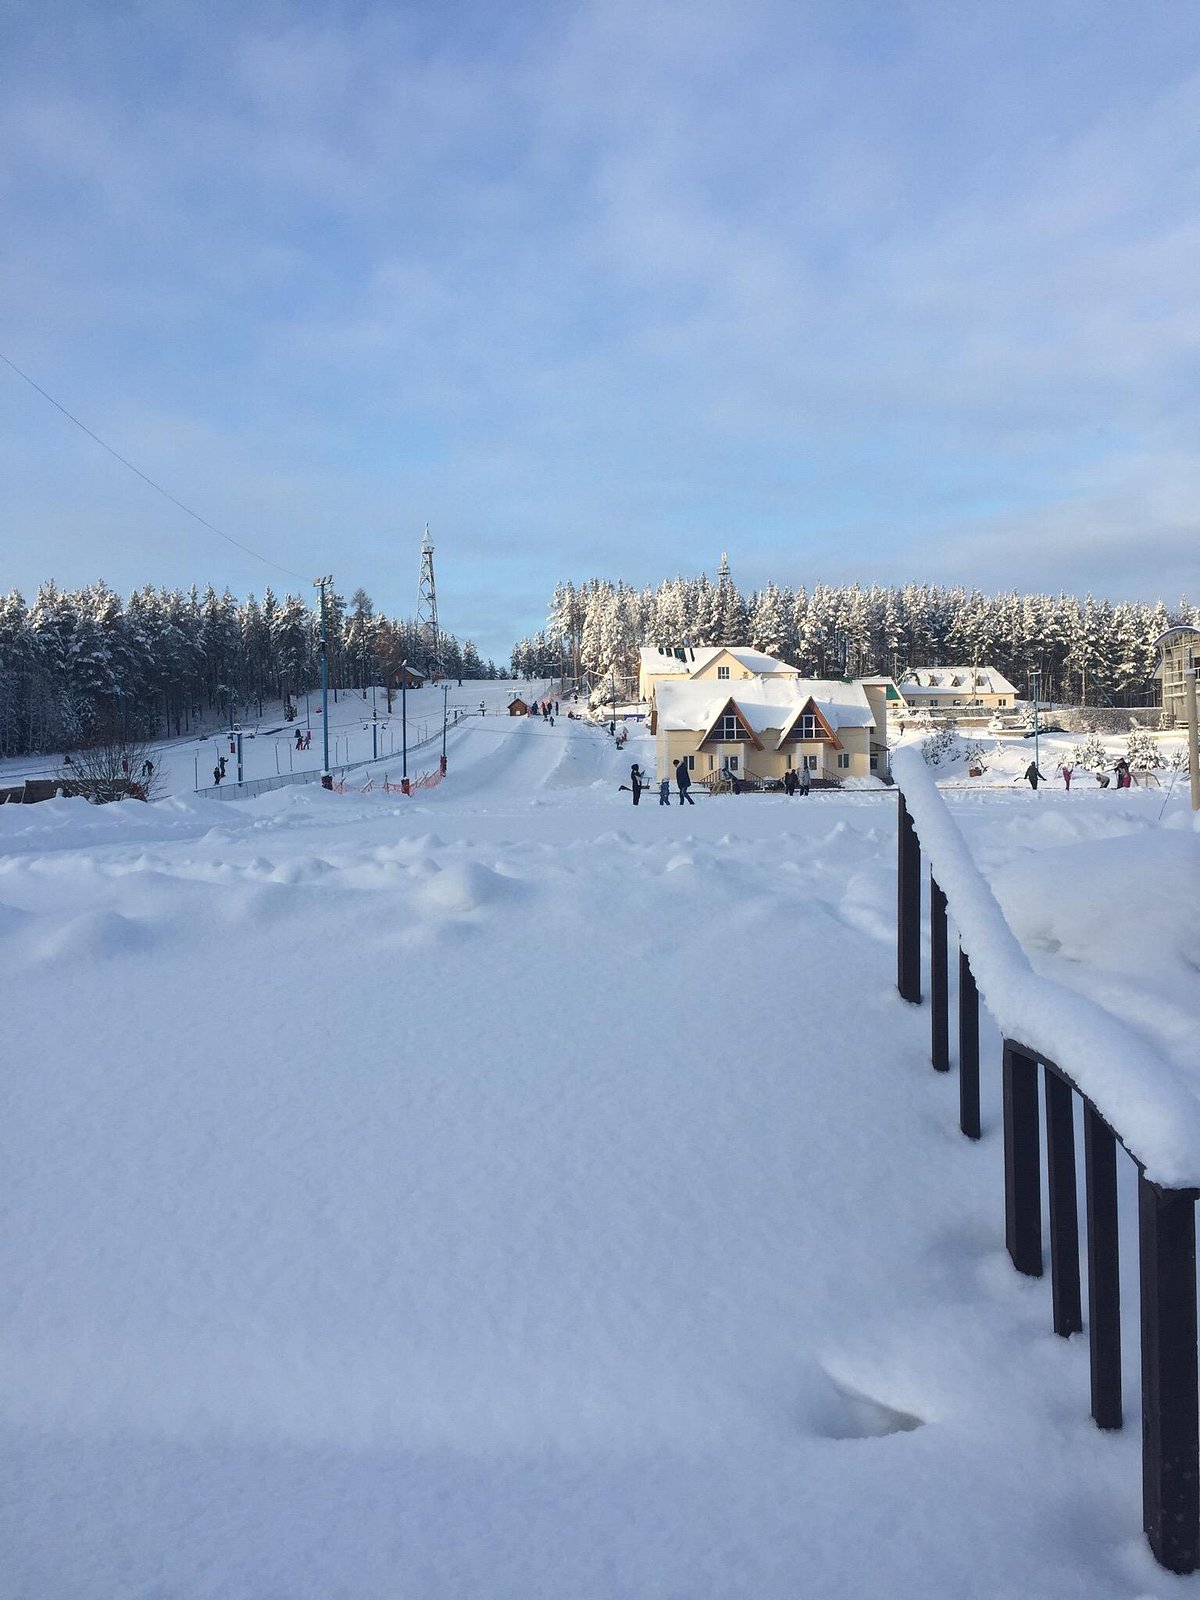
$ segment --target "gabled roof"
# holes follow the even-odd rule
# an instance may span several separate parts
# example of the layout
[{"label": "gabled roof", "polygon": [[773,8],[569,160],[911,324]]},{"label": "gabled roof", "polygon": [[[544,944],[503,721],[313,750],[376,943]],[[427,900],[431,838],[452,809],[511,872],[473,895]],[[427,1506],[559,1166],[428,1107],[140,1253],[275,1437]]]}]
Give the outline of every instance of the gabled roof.
[{"label": "gabled roof", "polygon": [[960,695],[983,694],[996,694],[1016,697],[1017,690],[998,670],[988,667],[954,666],[955,667],[912,668],[900,678],[899,687],[905,698],[911,700],[925,695],[955,693]]},{"label": "gabled roof", "polygon": [[781,748],[792,732],[800,718],[807,713],[813,714],[823,729],[825,734],[837,750],[841,748],[841,742],[814,697],[810,695],[795,711],[782,728],[777,743],[777,748]]},{"label": "gabled roof", "polygon": [[763,745],[745,713],[732,696],[728,696],[712,718],[704,731],[702,743],[707,741],[719,721],[732,709],[749,735],[756,748],[762,749]]},{"label": "gabled roof", "polygon": [[734,700],[729,683],[708,681],[664,682],[657,689],[657,729],[667,732],[684,731],[707,735],[731,701],[757,738],[769,731],[783,730],[811,700],[831,730],[874,727],[876,723],[864,690],[860,684],[806,679],[788,676],[755,677],[738,683]]},{"label": "gabled roof", "polygon": [[652,645],[639,648],[639,659],[642,672],[651,676],[694,677],[712,665],[721,656],[728,655],[752,675],[798,675],[798,669],[761,651],[745,646],[658,646]]}]

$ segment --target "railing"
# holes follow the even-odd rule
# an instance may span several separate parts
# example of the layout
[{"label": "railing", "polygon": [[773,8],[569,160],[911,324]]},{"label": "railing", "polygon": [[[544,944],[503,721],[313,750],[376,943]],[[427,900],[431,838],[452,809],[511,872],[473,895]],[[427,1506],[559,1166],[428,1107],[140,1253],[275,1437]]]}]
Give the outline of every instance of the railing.
[{"label": "railing", "polygon": [[1190,1573],[1200,1567],[1200,1396],[1198,1392],[1195,1203],[1200,1194],[1200,1139],[1195,1100],[1137,1036],[1109,1015],[1032,971],[915,749],[904,749],[892,763],[898,786],[897,988],[908,1002],[922,1003],[921,852],[929,853],[931,1062],[938,1071],[950,1070],[948,913],[954,916],[959,937],[958,1046],[960,1129],[970,1139],[980,1138],[979,995],[1001,1027],[1006,1248],[1017,1271],[1032,1277],[1043,1275],[1039,1066],[1043,1082],[1053,1329],[1064,1338],[1083,1330],[1073,1102],[1082,1102],[1091,1398],[1091,1415],[1101,1429],[1123,1426],[1117,1148],[1124,1147],[1137,1168],[1140,1299],[1143,1527],[1156,1560],[1174,1573]]}]

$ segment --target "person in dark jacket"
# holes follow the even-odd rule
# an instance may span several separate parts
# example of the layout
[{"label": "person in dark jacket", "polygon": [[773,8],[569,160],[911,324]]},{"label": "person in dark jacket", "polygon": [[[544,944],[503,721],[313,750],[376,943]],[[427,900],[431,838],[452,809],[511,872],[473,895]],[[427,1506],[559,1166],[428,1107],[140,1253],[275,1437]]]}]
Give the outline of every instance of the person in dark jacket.
[{"label": "person in dark jacket", "polygon": [[784,773],[783,784],[785,793],[790,797],[795,794],[796,782],[796,774],[794,770],[790,768]]},{"label": "person in dark jacket", "polygon": [[635,762],[632,766],[630,775],[633,803],[636,807],[639,803],[644,781],[639,764]]},{"label": "person in dark jacket", "polygon": [[674,764],[677,788],[679,793],[679,802],[681,806],[686,803],[694,806],[694,801],[689,792],[691,780],[687,765],[686,760],[676,760]]},{"label": "person in dark jacket", "polygon": [[1025,771],[1024,776],[1029,783],[1032,790],[1036,792],[1039,781],[1044,781],[1044,777],[1038,769],[1035,762],[1031,762]]}]

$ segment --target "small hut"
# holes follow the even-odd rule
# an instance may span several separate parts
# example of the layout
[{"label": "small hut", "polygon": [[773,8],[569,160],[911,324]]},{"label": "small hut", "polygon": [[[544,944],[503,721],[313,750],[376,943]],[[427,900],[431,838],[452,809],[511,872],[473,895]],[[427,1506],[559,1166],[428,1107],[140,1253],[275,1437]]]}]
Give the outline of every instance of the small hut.
[{"label": "small hut", "polygon": [[517,697],[512,700],[508,706],[508,714],[511,716],[525,716],[530,714],[531,709],[530,705],[521,698]]}]

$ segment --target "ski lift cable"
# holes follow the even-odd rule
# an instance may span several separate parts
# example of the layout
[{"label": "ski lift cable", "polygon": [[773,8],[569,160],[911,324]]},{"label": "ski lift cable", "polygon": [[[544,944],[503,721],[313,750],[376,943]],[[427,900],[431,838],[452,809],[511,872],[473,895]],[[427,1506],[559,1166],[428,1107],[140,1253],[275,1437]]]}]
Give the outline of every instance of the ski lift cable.
[{"label": "ski lift cable", "polygon": [[98,435],[43,388],[0,350],[0,360],[96,443],[149,486],[212,533],[250,556],[279,571],[307,583],[303,575],[269,558],[222,530],[185,504],[149,476]]}]

